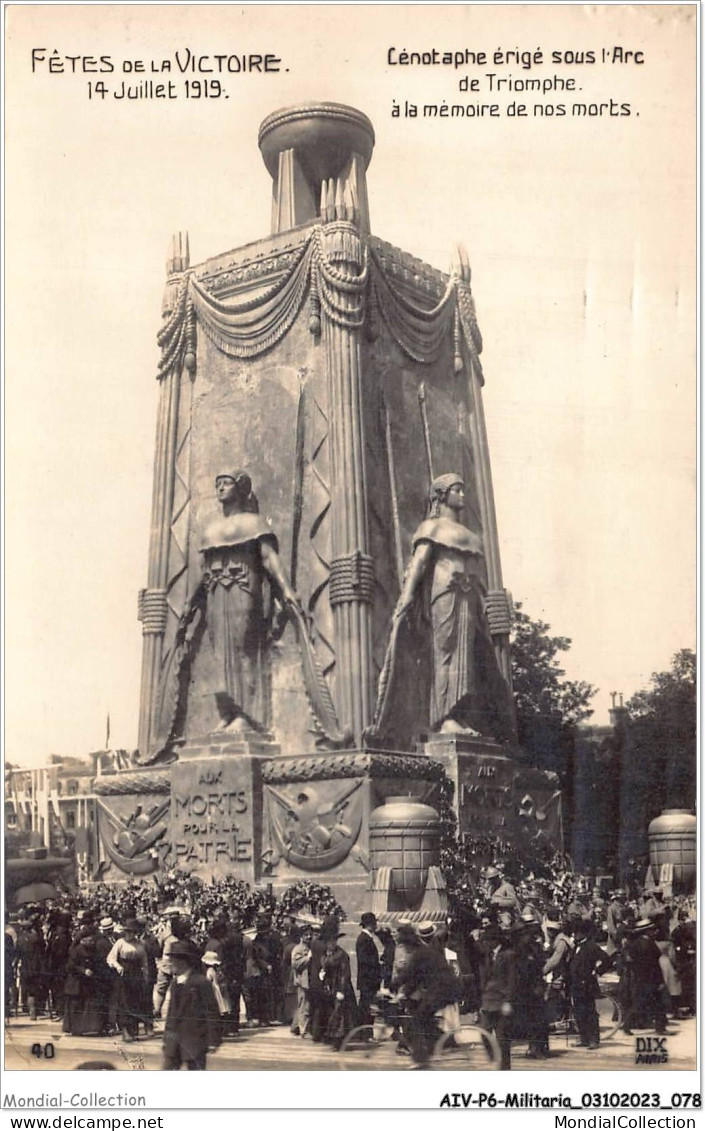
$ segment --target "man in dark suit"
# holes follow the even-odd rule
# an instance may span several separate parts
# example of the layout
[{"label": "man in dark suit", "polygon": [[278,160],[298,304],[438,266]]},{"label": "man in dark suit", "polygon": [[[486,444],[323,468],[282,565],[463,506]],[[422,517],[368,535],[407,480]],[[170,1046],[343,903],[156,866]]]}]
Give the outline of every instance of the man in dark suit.
[{"label": "man in dark suit", "polygon": [[501,930],[498,926],[492,925],[484,932],[487,949],[485,965],[482,976],[481,1023],[484,1028],[495,1033],[501,1050],[501,1070],[511,1070],[511,1052],[512,1022],[516,992],[517,957],[514,948],[515,932]]},{"label": "man in dark suit", "polygon": [[575,949],[569,969],[569,982],[574,1016],[580,1037],[579,1045],[593,1050],[599,1048],[599,1018],[595,1005],[596,998],[600,996],[597,975],[610,963],[606,954],[593,940],[593,923],[588,920],[576,920],[574,926]]},{"label": "man in dark suit", "polygon": [[164,1070],[179,1070],[184,1062],[188,1070],[205,1070],[207,1052],[215,1050],[221,1043],[222,1038],[219,1012],[212,986],[204,974],[196,971],[193,947],[186,940],[178,940],[173,945],[170,952],[174,973],[164,1034]]},{"label": "man in dark suit", "polygon": [[366,911],[361,917],[360,924],[362,929],[356,940],[357,976],[357,987],[359,995],[359,1025],[372,1025],[371,1003],[380,988],[382,980],[382,968],[381,959],[384,953],[384,944],[376,936],[377,924],[375,914]]}]

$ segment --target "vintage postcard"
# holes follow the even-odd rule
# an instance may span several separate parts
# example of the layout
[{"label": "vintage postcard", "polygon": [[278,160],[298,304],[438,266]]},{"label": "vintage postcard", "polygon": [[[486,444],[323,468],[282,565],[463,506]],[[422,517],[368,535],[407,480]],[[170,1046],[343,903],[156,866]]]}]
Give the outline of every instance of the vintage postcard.
[{"label": "vintage postcard", "polygon": [[[26,1116],[117,1120],[119,1127],[162,1127],[160,1112],[202,1107],[398,1107],[522,1113],[553,1127],[694,1126],[698,1114],[696,932],[696,155],[698,6],[694,4],[10,4],[5,4],[5,1021],[3,1106],[20,1122]],[[239,1073],[232,1085],[194,1091],[177,1070]],[[74,1074],[76,1070],[132,1072],[113,1087]]]}]

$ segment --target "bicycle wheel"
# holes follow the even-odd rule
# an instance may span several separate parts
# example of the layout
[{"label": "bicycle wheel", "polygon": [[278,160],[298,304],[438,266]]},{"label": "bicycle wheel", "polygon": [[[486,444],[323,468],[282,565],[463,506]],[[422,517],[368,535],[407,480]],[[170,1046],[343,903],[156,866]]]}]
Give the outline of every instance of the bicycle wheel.
[{"label": "bicycle wheel", "polygon": [[599,1018],[600,1042],[611,1039],[619,1030],[623,1022],[623,1010],[617,999],[610,994],[604,994],[596,999],[595,1003]]},{"label": "bicycle wheel", "polygon": [[364,1025],[355,1028],[348,1033],[341,1044],[337,1060],[339,1071],[390,1071],[408,1067],[408,1059],[397,1054],[398,1043],[385,1034],[378,1039],[374,1036],[375,1031],[373,1025]]},{"label": "bicycle wheel", "polygon": [[495,1035],[476,1025],[468,1025],[442,1035],[435,1046],[430,1066],[434,1071],[470,1070],[481,1071],[491,1071],[500,1069],[501,1055],[499,1044]]}]

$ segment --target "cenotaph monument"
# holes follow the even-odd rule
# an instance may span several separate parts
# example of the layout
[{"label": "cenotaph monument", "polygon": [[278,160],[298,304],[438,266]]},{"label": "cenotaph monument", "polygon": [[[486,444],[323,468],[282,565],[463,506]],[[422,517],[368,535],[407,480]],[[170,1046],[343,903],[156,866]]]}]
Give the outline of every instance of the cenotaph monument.
[{"label": "cenotaph monument", "polygon": [[97,780],[100,834],[113,876],[177,867],[205,876],[229,874],[279,889],[306,878],[329,884],[347,910],[442,912],[443,894],[437,863],[439,784],[451,779],[460,831],[534,836],[556,833],[556,779],[517,764],[509,647],[510,605],[503,585],[482,394],[481,342],[466,253],[458,247],[448,276],[371,234],[366,178],[375,140],[371,121],[357,109],[331,102],[285,108],[266,117],[259,131],[260,152],[273,183],[271,235],[192,267],[187,234],[176,234],[169,257],[159,340],[159,401],[147,587],[138,595],[143,644],[138,762],[133,771]]}]

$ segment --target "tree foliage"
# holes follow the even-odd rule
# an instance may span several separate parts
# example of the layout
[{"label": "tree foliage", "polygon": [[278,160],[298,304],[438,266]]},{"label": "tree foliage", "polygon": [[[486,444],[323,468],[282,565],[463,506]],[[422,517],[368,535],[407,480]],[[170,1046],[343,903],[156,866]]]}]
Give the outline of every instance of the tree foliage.
[{"label": "tree foliage", "polygon": [[522,603],[517,603],[515,609],[512,644],[512,674],[517,717],[518,739],[532,764],[558,773],[564,781],[572,765],[571,758],[577,726],[592,714],[590,702],[597,690],[587,682],[567,679],[558,657],[570,649],[571,641],[568,637],[550,635],[550,625],[540,620],[535,620],[522,610]]},{"label": "tree foliage", "polygon": [[660,788],[659,804],[671,808],[692,808],[695,799],[697,722],[697,682],[696,655],[691,649],[682,649],[673,656],[671,670],[653,673],[649,687],[635,693],[626,705],[629,716],[631,741],[638,754],[638,760]]}]

